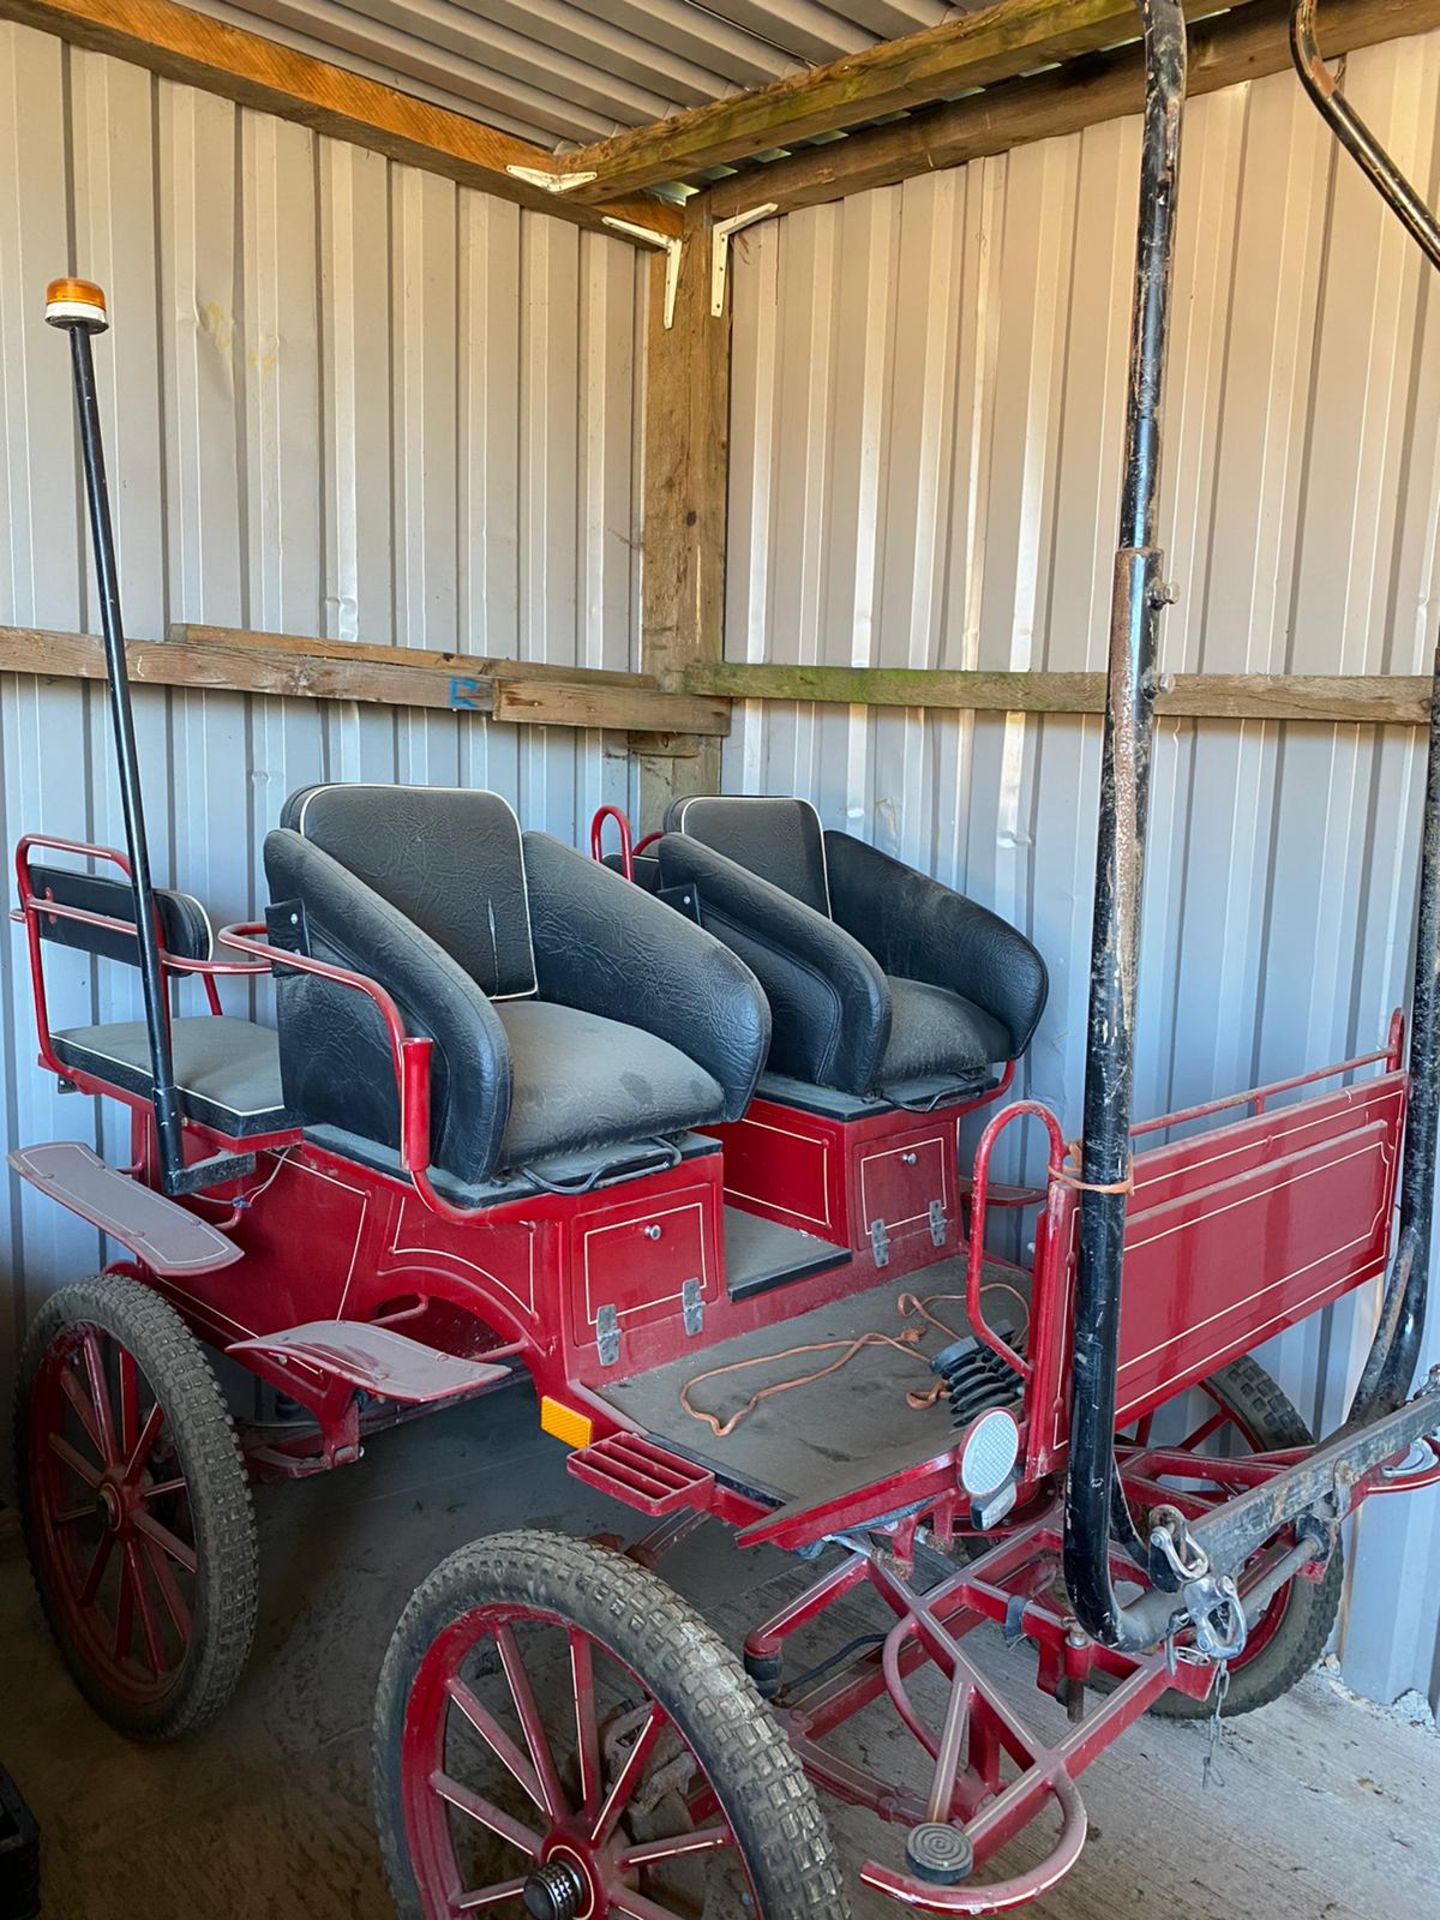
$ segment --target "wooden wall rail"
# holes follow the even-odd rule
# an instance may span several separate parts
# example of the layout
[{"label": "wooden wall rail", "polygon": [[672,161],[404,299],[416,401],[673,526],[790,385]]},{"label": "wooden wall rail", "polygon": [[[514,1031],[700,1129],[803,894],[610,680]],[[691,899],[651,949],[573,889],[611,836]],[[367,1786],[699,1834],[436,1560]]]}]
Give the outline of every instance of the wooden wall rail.
[{"label": "wooden wall rail", "polygon": [[[689,668],[681,691],[660,686],[652,676],[195,625],[176,625],[166,641],[130,641],[127,658],[136,684],[437,709],[484,715],[504,723],[624,730],[640,753],[689,755],[730,733],[732,701],[814,702],[862,706],[1083,715],[1104,712],[1105,682],[1101,673],[955,671],[714,662]],[[1163,681],[1156,705],[1162,714],[1193,719],[1303,721],[1336,724],[1414,726],[1428,721],[1431,685],[1429,676],[1212,675],[1176,675]],[[0,626],[0,670],[49,678],[103,678],[102,642],[94,635]]]},{"label": "wooden wall rail", "polygon": [[[685,682],[692,691],[727,695],[737,700],[802,701],[852,705],[1049,714],[1101,714],[1105,707],[1105,675],[1097,672],[995,672],[728,663],[691,672]],[[1428,723],[1432,682],[1429,676],[1322,676],[1181,674],[1162,680],[1156,708],[1161,714],[1196,719],[1307,721],[1341,724],[1414,726]]]},{"label": "wooden wall rail", "polygon": [[[439,709],[487,715],[508,723],[613,729],[630,733],[647,754],[695,754],[698,740],[729,732],[729,702],[725,698],[664,690],[649,676],[180,624],[165,641],[131,640],[127,651],[131,678],[138,684]],[[98,636],[0,626],[0,670],[58,678],[104,678],[104,658]]]}]

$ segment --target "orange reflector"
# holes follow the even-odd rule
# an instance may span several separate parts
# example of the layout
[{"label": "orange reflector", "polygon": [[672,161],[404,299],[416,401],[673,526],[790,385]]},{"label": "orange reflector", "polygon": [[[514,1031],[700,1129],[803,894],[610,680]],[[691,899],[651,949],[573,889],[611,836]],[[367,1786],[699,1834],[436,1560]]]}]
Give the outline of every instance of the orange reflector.
[{"label": "orange reflector", "polygon": [[62,325],[79,320],[100,329],[108,324],[105,293],[97,284],[77,278],[64,277],[52,281],[47,288],[46,318],[51,324]]},{"label": "orange reflector", "polygon": [[547,1396],[541,1398],[541,1425],[543,1430],[572,1449],[583,1449],[591,1444],[593,1437],[593,1422],[587,1417]]}]

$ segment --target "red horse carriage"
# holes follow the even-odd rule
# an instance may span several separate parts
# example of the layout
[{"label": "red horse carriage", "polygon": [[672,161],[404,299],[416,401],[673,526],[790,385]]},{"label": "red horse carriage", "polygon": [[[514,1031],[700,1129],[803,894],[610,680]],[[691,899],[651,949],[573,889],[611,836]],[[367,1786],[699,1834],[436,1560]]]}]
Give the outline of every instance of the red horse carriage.
[{"label": "red horse carriage", "polygon": [[[1005,1094],[1045,1006],[1046,966],[1027,939],[983,909],[780,798],[684,800],[652,841],[594,860],[522,827],[494,794],[326,785],[293,796],[265,849],[268,919],[213,935],[202,907],[150,878],[90,355],[104,300],[84,282],[56,283],[47,316],[71,335],[129,845],[126,853],[29,836],[16,855],[44,1068],[132,1111],[131,1164],[117,1169],[77,1142],[16,1150],[17,1171],[107,1234],[128,1256],[46,1301],[23,1354],[17,1427],[26,1534],[47,1616],[82,1688],[117,1725],[143,1738],[179,1735],[221,1708],[247,1657],[258,1585],[248,1474],[307,1474],[356,1460],[370,1432],[527,1376],[574,1475],[654,1523],[630,1548],[525,1532],[463,1547],[420,1588],[397,1629],[381,1680],[376,1723],[376,1809],[397,1903],[406,1915],[844,1916],[848,1899],[815,1790],[872,1810],[904,1836],[859,1869],[865,1885],[926,1913],[988,1913],[1025,1904],[1075,1865],[1087,1828],[1075,1778],[1141,1713],[1232,1714],[1277,1698],[1323,1651],[1342,1592],[1341,1525],[1365,1498],[1440,1480],[1440,1378],[1410,1398],[1423,1322],[1435,1176],[1440,947],[1440,701],[1432,720],[1410,1037],[1399,1013],[1363,1056],[1132,1127],[1131,1046],[1157,625],[1168,594],[1152,534],[1186,33],[1175,0],[1146,0],[1147,104],[1125,482],[1112,628],[1083,1136],[1075,1145],[1037,1102],[997,1106],[962,1173],[959,1124]],[[655,1560],[707,1517],[814,1564],[810,1581],[735,1654],[655,1575]],[[1252,1349],[1388,1270],[1375,1339],[1347,1425],[1318,1445]],[[145,1020],[61,1028],[51,1021],[43,963],[52,942],[140,968]],[[983,1622],[1036,1651],[1038,1684],[1068,1711],[1062,1737],[1033,1734],[966,1651]],[[1327,83],[1300,0],[1296,53],[1339,132],[1439,262],[1437,228]],[[880,1778],[830,1736],[886,1701],[915,1738],[924,1785]],[[1045,1130],[1048,1175],[1035,1190],[991,1184],[996,1141],[1022,1123]],[[795,1673],[794,1644],[862,1595],[882,1624]],[[234,1420],[206,1346],[265,1384],[267,1419]],[[276,1028],[221,1012],[223,982],[274,979]],[[1034,1235],[1024,1263],[986,1251],[993,1209]],[[1047,1809],[1058,1825],[1018,1869],[993,1863]],[[209,1010],[175,1005],[193,974]]]}]

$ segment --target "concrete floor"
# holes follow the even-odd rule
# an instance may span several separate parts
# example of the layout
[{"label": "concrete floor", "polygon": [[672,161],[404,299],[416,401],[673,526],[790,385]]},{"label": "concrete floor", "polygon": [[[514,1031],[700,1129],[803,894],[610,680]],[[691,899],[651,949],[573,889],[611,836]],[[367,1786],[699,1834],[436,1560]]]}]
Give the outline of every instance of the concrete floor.
[{"label": "concrete floor", "polygon": [[[479,1534],[522,1524],[611,1530],[626,1516],[567,1477],[561,1450],[537,1432],[532,1402],[518,1393],[461,1408],[377,1440],[360,1468],[258,1493],[264,1564],[260,1634],[247,1682],[219,1725],[183,1747],[139,1751],[107,1732],[75,1695],[39,1623],[15,1530],[0,1528],[0,1755],[21,1784],[45,1831],[47,1920],[390,1920],[391,1912],[369,1825],[367,1741],[374,1681],[390,1630],[412,1588],[448,1549]],[[1280,1704],[1231,1726],[1217,1784],[1201,1789],[1204,1729],[1144,1721],[1084,1776],[1092,1837],[1074,1874],[1031,1912],[1048,1920],[1114,1920],[1164,1911],[1167,1920],[1434,1920],[1440,1912],[1440,1737],[1355,1702],[1318,1675]],[[718,1527],[688,1541],[667,1567],[671,1578],[730,1633],[755,1618],[794,1575],[791,1561],[739,1554]],[[897,1857],[897,1838],[869,1817],[837,1809],[833,1825],[846,1858]],[[1032,1686],[1030,1664],[995,1641],[983,1663],[1010,1676],[1010,1701],[1032,1722],[1056,1717]],[[895,1766],[916,1777],[898,1736],[868,1724],[854,1736],[874,1766],[893,1742]],[[879,1920],[902,1911],[860,1890],[855,1920]]]}]

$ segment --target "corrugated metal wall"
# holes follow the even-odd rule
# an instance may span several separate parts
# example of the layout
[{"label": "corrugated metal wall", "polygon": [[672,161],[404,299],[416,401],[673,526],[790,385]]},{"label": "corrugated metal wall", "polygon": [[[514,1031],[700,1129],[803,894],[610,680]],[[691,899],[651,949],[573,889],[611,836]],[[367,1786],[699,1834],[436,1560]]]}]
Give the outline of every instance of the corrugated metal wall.
[{"label": "corrugated metal wall", "polygon": [[[643,319],[647,263],[630,246],[512,207],[13,25],[0,28],[0,623],[94,632],[66,343],[41,320],[46,280],[74,266],[107,285],[115,329],[97,348],[129,629],[154,638],[179,619],[617,668],[635,666]],[[596,804],[630,800],[625,742],[565,730],[511,729],[441,713],[147,689],[136,694],[157,873],[200,894],[220,924],[263,906],[259,848],[289,789],[324,776],[491,786],[508,795],[528,822],[573,842]],[[113,843],[122,837],[103,699],[81,683],[0,676],[0,838],[7,847],[27,828]],[[97,1236],[8,1176],[0,1186],[0,1394],[5,1393],[18,1324],[51,1285],[97,1264]],[[5,1135],[10,1142],[94,1136],[92,1102],[59,1099],[34,1065],[33,1023],[18,936],[7,931],[3,980]],[[56,975],[73,1019],[128,1016],[134,977],[61,959]]]},{"label": "corrugated metal wall", "polygon": [[[1139,128],[1133,119],[757,227],[737,248],[728,650],[732,658],[885,667],[1101,669],[1115,531]],[[1197,101],[1187,125],[1163,534],[1183,597],[1167,621],[1162,664],[1173,671],[1422,673],[1433,647],[1440,482],[1440,311],[1416,253],[1336,149],[1288,76]],[[1420,744],[1409,730],[1164,722],[1156,756],[1137,1107],[1152,1113],[1372,1048],[1405,990],[1420,787]],[[1078,1131],[1100,722],[753,704],[739,713],[726,767],[734,788],[811,793],[825,815],[989,903],[1029,931],[1051,962],[1054,996],[1027,1066],[1027,1086]],[[1353,1684],[1385,1700],[1412,1686],[1440,1700],[1440,1493],[1367,1508],[1345,1649]],[[1401,161],[1433,188],[1440,161],[1440,36],[1356,55],[1348,84]],[[1313,1422],[1339,1417],[1371,1324],[1369,1301],[1340,1307],[1280,1340],[1267,1358]]]}]

